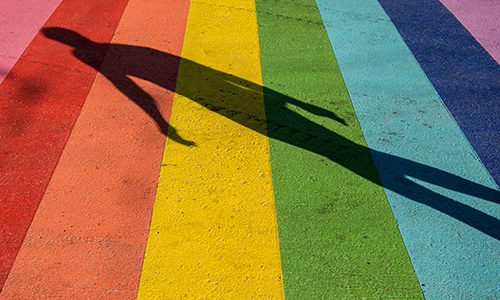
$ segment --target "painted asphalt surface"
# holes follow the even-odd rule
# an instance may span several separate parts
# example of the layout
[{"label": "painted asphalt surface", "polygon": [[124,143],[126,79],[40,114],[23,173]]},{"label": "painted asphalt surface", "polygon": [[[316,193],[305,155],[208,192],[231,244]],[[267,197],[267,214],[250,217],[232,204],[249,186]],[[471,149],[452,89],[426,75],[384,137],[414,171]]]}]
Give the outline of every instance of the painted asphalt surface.
[{"label": "painted asphalt surface", "polygon": [[263,299],[500,299],[500,102],[500,41],[498,37],[500,4],[486,0],[368,0],[318,1],[216,0],[112,0],[108,1],[24,0],[22,4],[0,0],[0,127],[2,146],[0,154],[0,299]]}]

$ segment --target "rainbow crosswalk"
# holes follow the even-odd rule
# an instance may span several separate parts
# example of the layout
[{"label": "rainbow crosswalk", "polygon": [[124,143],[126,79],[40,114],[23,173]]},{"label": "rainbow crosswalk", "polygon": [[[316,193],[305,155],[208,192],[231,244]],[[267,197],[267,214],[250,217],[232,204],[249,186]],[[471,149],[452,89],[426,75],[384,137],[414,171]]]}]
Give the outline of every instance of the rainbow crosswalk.
[{"label": "rainbow crosswalk", "polygon": [[0,299],[500,299],[500,121],[499,40],[497,35],[500,4],[485,1],[443,0],[402,1],[388,0],[276,0],[113,0],[105,1],[49,0],[16,2],[0,0],[0,156]]}]

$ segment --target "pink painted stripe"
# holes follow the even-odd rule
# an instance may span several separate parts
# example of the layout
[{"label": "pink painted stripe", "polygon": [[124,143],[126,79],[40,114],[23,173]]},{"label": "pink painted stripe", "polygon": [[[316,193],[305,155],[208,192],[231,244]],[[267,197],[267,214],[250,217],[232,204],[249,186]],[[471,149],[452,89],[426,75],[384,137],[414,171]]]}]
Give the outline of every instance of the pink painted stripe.
[{"label": "pink painted stripe", "polygon": [[0,84],[1,84],[16,62],[53,12],[61,2],[63,0],[26,0],[20,1],[0,0]]},{"label": "pink painted stripe", "polygon": [[482,0],[439,0],[462,24],[497,62],[500,62],[500,41],[499,37],[500,31],[500,1]]}]

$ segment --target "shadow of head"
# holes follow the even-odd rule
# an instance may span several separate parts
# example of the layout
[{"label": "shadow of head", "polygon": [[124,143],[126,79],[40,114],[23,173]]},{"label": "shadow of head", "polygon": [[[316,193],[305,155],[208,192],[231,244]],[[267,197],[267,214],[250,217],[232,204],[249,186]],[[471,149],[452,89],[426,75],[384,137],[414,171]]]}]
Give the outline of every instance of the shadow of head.
[{"label": "shadow of head", "polygon": [[74,48],[79,48],[83,46],[93,42],[81,35],[74,31],[62,28],[56,27],[47,27],[42,30],[43,35],[48,38],[70,46]]}]

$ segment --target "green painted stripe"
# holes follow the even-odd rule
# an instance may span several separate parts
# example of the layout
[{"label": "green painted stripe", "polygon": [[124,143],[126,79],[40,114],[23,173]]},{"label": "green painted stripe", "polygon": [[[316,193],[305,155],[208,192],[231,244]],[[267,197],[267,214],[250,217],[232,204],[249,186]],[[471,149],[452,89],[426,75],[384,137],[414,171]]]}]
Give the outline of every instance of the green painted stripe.
[{"label": "green painted stripe", "polygon": [[417,281],[386,197],[383,190],[358,123],[316,5],[313,0],[300,0],[292,2],[282,2],[257,0],[258,21],[263,79],[270,146],[282,264],[286,298],[291,299],[314,299],[352,297],[417,298],[422,297]]}]

